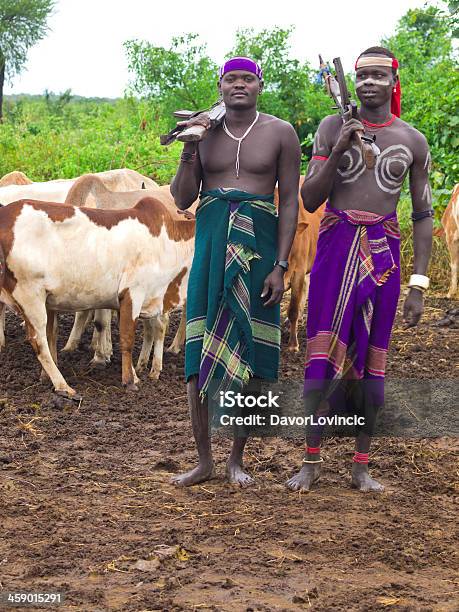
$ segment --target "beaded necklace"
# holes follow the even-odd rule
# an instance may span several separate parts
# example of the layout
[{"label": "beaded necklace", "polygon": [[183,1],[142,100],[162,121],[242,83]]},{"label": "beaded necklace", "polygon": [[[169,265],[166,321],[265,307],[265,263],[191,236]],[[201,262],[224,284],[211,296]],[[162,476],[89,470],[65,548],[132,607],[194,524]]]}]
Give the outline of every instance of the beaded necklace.
[{"label": "beaded necklace", "polygon": [[361,120],[361,121],[365,127],[369,128],[372,130],[376,130],[385,127],[389,126],[394,122],[396,118],[396,114],[392,114],[390,119],[384,123],[380,124],[372,123],[364,119]]}]

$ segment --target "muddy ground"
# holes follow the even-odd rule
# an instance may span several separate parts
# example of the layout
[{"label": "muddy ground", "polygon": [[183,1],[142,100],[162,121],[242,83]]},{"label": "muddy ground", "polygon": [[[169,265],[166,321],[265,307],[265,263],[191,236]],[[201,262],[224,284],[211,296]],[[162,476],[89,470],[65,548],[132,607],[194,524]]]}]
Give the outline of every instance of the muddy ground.
[{"label": "muddy ground", "polygon": [[[322,611],[420,610],[451,611],[459,609],[458,508],[458,437],[416,440],[377,438],[372,455],[372,472],[386,484],[385,494],[361,494],[349,488],[352,441],[332,439],[326,443],[323,479],[309,495],[287,492],[283,484],[303,458],[299,441],[283,439],[255,439],[248,444],[247,465],[257,484],[246,491],[227,485],[223,477],[224,459],[230,443],[219,436],[214,443],[219,476],[213,481],[180,491],[169,483],[171,475],[192,466],[195,457],[183,381],[183,356],[166,355],[162,378],[156,383],[144,377],[138,394],[127,395],[120,386],[120,359],[117,349],[112,364],[104,371],[87,369],[89,334],[85,335],[86,349],[60,357],[61,368],[69,383],[85,396],[81,405],[59,406],[48,386],[38,382],[39,366],[17,320],[7,317],[7,348],[0,356],[0,530],[0,589],[65,593],[65,602],[59,609],[89,612],[109,610]],[[430,296],[426,301],[426,317],[417,329],[403,330],[399,313],[390,351],[388,377],[458,378],[459,325],[433,326],[455,302]],[[283,335],[282,376],[301,379],[304,353],[286,353],[287,334]],[[65,317],[62,326],[68,333],[70,318]],[[169,340],[179,320],[173,317]],[[13,609],[0,604],[0,610]]]}]

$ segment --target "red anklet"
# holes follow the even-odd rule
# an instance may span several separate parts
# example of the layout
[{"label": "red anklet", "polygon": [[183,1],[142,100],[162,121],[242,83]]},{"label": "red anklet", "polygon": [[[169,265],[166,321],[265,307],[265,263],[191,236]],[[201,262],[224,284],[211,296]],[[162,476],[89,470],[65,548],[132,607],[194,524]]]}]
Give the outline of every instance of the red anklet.
[{"label": "red anklet", "polygon": [[306,453],[309,454],[319,454],[321,449],[319,448],[321,447],[312,447],[306,446]]},{"label": "red anklet", "polygon": [[369,460],[369,453],[363,453],[355,452],[353,459],[353,462],[363,464],[368,464]]}]

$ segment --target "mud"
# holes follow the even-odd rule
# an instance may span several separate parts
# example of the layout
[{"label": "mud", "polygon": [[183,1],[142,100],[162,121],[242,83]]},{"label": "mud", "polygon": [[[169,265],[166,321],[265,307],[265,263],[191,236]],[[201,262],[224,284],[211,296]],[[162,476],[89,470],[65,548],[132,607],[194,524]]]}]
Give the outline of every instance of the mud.
[{"label": "mud", "polygon": [[[72,355],[60,354],[60,366],[68,381],[84,398],[81,405],[58,401],[47,384],[38,382],[40,368],[17,320],[7,316],[7,348],[0,356],[0,588],[6,591],[63,592],[66,600],[59,610],[103,611],[107,610],[322,611],[364,611],[389,610],[450,611],[459,609],[458,547],[457,543],[458,439],[453,436],[430,439],[377,438],[372,451],[372,473],[387,486],[384,495],[362,494],[350,489],[351,439],[327,440],[323,476],[311,494],[288,493],[283,484],[298,467],[303,453],[298,441],[275,438],[250,440],[247,449],[247,466],[257,485],[245,491],[226,484],[223,473],[230,441],[218,436],[214,441],[218,478],[183,491],[168,483],[172,475],[194,465],[195,453],[189,422],[183,378],[183,356],[165,355],[164,370],[158,382],[143,376],[139,392],[128,395],[121,387],[116,328],[114,335],[115,356],[107,370],[89,370],[89,333],[84,336],[85,347]],[[388,377],[434,379],[458,378],[459,340],[457,318],[443,326],[435,326],[457,302],[433,297],[427,299],[425,317],[417,329],[404,330],[399,313],[391,344]],[[301,378],[304,353],[286,353],[287,334],[283,333],[282,378]],[[60,348],[70,330],[70,317],[61,317]],[[175,315],[168,336],[169,343],[179,320]]]}]

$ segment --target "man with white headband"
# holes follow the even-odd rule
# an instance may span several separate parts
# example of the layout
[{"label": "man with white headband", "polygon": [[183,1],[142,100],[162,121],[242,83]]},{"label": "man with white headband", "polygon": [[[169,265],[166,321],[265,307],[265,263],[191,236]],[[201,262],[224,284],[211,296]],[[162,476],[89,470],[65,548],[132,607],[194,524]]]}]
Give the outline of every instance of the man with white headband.
[{"label": "man with white headband", "polygon": [[[290,124],[275,117],[257,111],[257,99],[263,88],[263,77],[261,67],[250,58],[234,57],[226,62],[219,71],[218,87],[226,107],[226,115],[223,124],[207,132],[202,143],[185,143],[179,168],[171,186],[176,205],[183,210],[191,206],[202,189],[196,216],[195,254],[188,284],[185,372],[192,425],[200,462],[195,469],[174,478],[176,484],[187,487],[214,477],[214,465],[208,428],[208,397],[214,397],[221,391],[241,391],[251,378],[277,380],[280,342],[280,303],[284,287],[283,277],[297,224],[300,151],[298,137]],[[236,436],[226,468],[227,480],[243,487],[254,481],[243,469],[243,451],[247,438]],[[208,120],[199,116],[187,122],[189,126],[199,124],[210,127]],[[272,200],[276,181],[279,189],[279,213]]]},{"label": "man with white headband", "polygon": [[[400,291],[400,235],[396,211],[404,179],[408,174],[413,210],[414,268],[403,310],[404,319],[408,326],[418,325],[423,309],[423,292],[428,288],[429,280],[426,275],[432,246],[432,197],[429,182],[430,156],[427,141],[421,133],[400,119],[401,97],[397,60],[388,49],[373,46],[361,54],[356,63],[356,91],[360,101],[359,120],[352,119],[343,124],[339,115],[328,116],[321,122],[315,138],[313,154],[301,192],[305,208],[312,213],[327,199],[327,204],[320,230],[316,257],[310,277],[307,328],[307,347],[304,390],[306,410],[316,416],[350,411],[362,421],[356,429],[356,440],[352,471],[352,485],[361,491],[383,491],[383,486],[368,474],[368,458],[377,410],[384,404],[384,381],[387,353]],[[301,471],[287,482],[287,486],[293,490],[308,490],[320,476],[322,427],[316,426],[308,428],[306,452]],[[374,168],[368,169],[353,135],[359,129],[374,137],[380,151]]]}]

